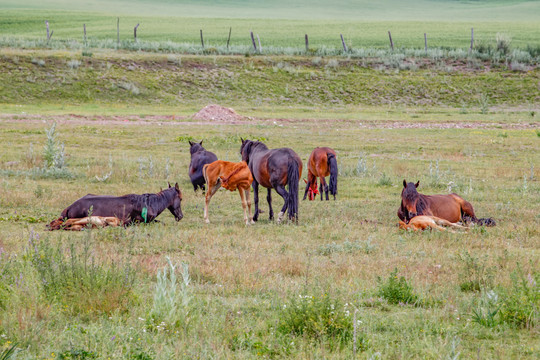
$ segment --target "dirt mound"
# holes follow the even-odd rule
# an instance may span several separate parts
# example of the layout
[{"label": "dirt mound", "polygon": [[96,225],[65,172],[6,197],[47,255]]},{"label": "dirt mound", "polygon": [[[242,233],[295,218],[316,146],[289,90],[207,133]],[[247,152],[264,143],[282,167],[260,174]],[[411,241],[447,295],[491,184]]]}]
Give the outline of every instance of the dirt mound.
[{"label": "dirt mound", "polygon": [[228,122],[239,121],[244,119],[244,117],[236,113],[233,109],[220,106],[215,104],[212,104],[205,107],[198,112],[193,116],[193,119],[200,120],[208,120]]}]

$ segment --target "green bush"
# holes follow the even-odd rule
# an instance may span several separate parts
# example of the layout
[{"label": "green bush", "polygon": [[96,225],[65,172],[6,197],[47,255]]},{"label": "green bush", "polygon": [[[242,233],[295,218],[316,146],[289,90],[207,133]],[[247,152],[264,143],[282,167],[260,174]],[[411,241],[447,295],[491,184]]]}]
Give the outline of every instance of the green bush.
[{"label": "green bush", "polygon": [[133,296],[132,291],[135,275],[128,261],[123,265],[113,261],[108,264],[100,264],[96,262],[96,258],[92,255],[92,246],[89,235],[85,238],[81,249],[72,244],[65,249],[61,244],[53,245],[48,239],[40,240],[37,235],[32,234],[30,240],[30,246],[27,250],[27,257],[39,275],[42,289],[46,298],[53,303],[62,304],[62,310],[72,314],[109,313],[117,310],[126,311]]},{"label": "green bush", "polygon": [[378,295],[387,300],[391,304],[415,304],[418,300],[418,296],[414,292],[413,288],[403,276],[398,278],[398,272],[397,267],[390,275],[386,282],[382,282],[382,278],[378,278],[379,283],[379,288]]},{"label": "green bush", "polygon": [[512,282],[512,287],[503,292],[503,301],[499,313],[501,321],[510,325],[520,328],[532,328],[540,323],[540,285],[540,273],[536,272],[532,274],[525,275],[519,266],[518,269],[511,274]]},{"label": "green bush", "polygon": [[305,337],[319,341],[328,343],[330,348],[341,347],[351,341],[353,336],[353,320],[350,312],[345,305],[325,294],[319,297],[315,296],[300,296],[291,298],[288,304],[284,305],[280,317],[280,321],[277,329],[279,333]]}]

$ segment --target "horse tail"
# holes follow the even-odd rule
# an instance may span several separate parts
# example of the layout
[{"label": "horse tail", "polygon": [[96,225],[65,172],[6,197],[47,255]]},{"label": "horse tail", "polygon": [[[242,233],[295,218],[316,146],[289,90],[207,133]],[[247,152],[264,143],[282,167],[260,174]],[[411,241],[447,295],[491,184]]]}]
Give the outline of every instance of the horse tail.
[{"label": "horse tail", "polygon": [[496,221],[491,217],[487,218],[481,218],[477,219],[477,224],[482,226],[493,227],[491,226],[496,226]]},{"label": "horse tail", "polygon": [[338,169],[336,156],[334,154],[328,153],[327,156],[328,160],[327,160],[330,171],[329,191],[334,196],[334,200],[337,193],[337,185]]},{"label": "horse tail", "polygon": [[209,184],[207,176],[207,168],[209,165],[210,164],[206,164],[203,166],[202,173],[206,184]]},{"label": "horse tail", "polygon": [[472,205],[467,201],[455,194],[452,194],[459,202],[461,206],[462,217],[465,222],[472,222],[479,225],[484,226],[493,227],[491,226],[496,226],[496,222],[492,217],[486,218],[477,218],[474,212]]},{"label": "horse tail", "polygon": [[291,157],[288,161],[288,185],[289,195],[287,199],[287,205],[288,209],[289,219],[293,219],[294,218],[297,223],[298,219],[298,207],[299,185],[299,167],[296,159]]}]

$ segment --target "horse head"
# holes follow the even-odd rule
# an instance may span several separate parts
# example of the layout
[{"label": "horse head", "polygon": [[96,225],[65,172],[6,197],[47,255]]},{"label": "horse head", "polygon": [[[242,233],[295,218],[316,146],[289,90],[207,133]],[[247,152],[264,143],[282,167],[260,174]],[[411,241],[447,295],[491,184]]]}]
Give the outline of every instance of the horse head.
[{"label": "horse head", "polygon": [[249,156],[251,152],[251,149],[253,145],[254,141],[249,140],[240,138],[242,142],[240,150],[240,153],[242,157],[242,161],[244,161],[249,164]]},{"label": "horse head", "polygon": [[406,209],[409,214],[408,219],[412,218],[418,214],[417,208],[417,204],[420,197],[420,195],[417,190],[417,188],[419,185],[419,181],[415,184],[411,182],[407,183],[406,180],[403,180],[403,185],[404,187],[401,194],[402,202],[402,206]]},{"label": "horse head", "polygon": [[183,217],[182,209],[181,208],[182,194],[178,184],[177,182],[173,188],[170,184],[169,185],[169,189],[174,189],[175,194],[171,202],[171,204],[168,208],[170,212],[174,215],[176,221],[180,221]]},{"label": "horse head", "polygon": [[202,139],[201,142],[193,142],[189,140],[190,148],[190,154],[192,155],[197,152],[206,150],[205,149],[202,145],[203,141]]},{"label": "horse head", "polygon": [[[308,197],[310,201],[314,200],[316,196],[317,195],[319,194],[319,190],[318,190],[316,181],[313,181],[310,185],[309,183],[308,192]],[[308,183],[308,182],[305,178],[304,181],[307,185]]]}]

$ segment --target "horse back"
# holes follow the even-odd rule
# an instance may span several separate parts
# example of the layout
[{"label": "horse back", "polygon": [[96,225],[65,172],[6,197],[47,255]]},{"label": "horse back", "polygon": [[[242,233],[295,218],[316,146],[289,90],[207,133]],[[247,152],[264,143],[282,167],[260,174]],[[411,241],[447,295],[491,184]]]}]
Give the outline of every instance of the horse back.
[{"label": "horse back", "polygon": [[453,223],[460,221],[462,212],[461,209],[461,204],[464,200],[460,197],[455,194],[441,195],[421,195],[421,196],[425,201],[427,205],[426,209],[423,211],[423,215],[430,215],[447,220]]},{"label": "horse back", "polygon": [[330,175],[330,169],[328,165],[328,154],[332,154],[336,157],[336,154],[334,150],[330,148],[326,147],[316,147],[312,152],[308,161],[308,172],[317,177],[320,176],[325,177]]}]

